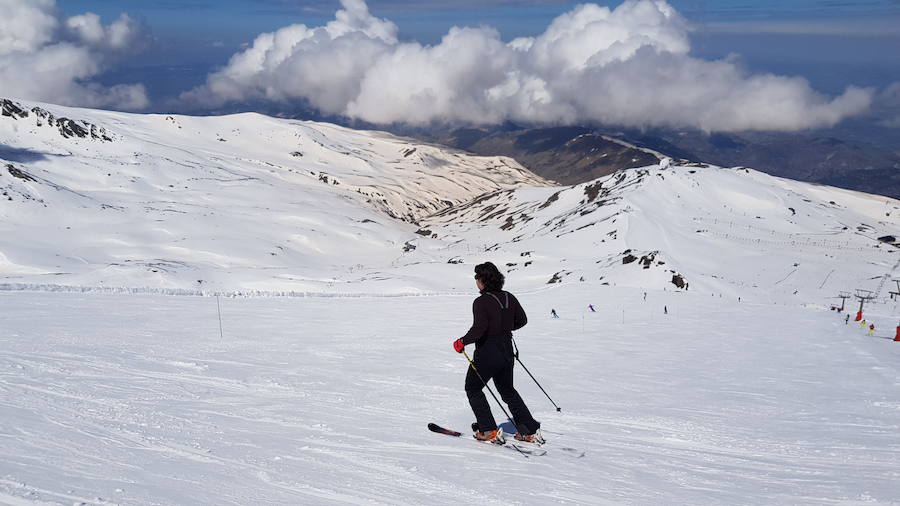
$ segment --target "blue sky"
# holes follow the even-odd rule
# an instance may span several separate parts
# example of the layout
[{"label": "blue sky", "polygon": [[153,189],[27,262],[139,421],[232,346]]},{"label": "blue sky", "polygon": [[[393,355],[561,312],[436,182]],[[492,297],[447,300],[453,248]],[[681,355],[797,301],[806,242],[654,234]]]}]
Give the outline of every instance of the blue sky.
[{"label": "blue sky", "polygon": [[[691,53],[699,58],[716,59],[735,54],[750,71],[805,77],[817,91],[837,95],[849,85],[884,87],[900,80],[900,0],[668,0],[692,24]],[[340,6],[337,1],[315,0],[57,0],[57,7],[67,15],[95,12],[108,24],[124,11],[145,24],[153,35],[153,43],[141,54],[120,63],[98,79],[106,85],[128,82],[143,82],[154,101],[170,98],[203,82],[208,73],[227,64],[229,57],[262,32],[270,32],[297,22],[316,27],[330,20]],[[435,0],[368,0],[371,14],[397,23],[401,40],[415,40],[425,44],[437,43],[450,27],[488,25],[497,29],[505,40],[542,33],[551,20],[582,2],[558,0],[457,0],[451,3]],[[600,5],[617,7],[622,1],[596,1]]]},{"label": "blue sky", "polygon": [[[247,36],[297,22],[315,25],[329,19],[339,6],[337,1],[322,0],[58,0],[58,6],[67,13],[95,12],[107,19],[112,19],[123,11],[142,17],[159,33],[190,35],[219,35],[228,34]],[[488,24],[496,27],[511,37],[537,33],[554,17],[583,2],[560,0],[457,0],[453,2],[430,0],[372,0],[367,3],[374,14],[391,19],[399,24],[406,34],[422,42],[435,42],[450,26]],[[838,20],[845,23],[864,25],[891,17],[895,23],[900,20],[900,0],[670,0],[670,4],[692,21],[699,23],[733,22],[784,21],[817,22],[827,20]],[[614,7],[622,1],[601,1],[593,3]],[[900,28],[894,24],[895,33]]]}]

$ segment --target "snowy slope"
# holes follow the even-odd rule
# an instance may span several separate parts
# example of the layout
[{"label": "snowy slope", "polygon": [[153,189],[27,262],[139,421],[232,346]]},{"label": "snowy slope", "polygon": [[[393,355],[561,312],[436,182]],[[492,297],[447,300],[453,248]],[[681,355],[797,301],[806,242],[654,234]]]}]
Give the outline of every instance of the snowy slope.
[{"label": "snowy slope", "polygon": [[799,301],[814,300],[855,288],[877,289],[884,275],[896,274],[900,256],[896,247],[877,240],[881,237],[900,233],[900,202],[893,199],[786,180],[743,168],[726,169],[710,166],[674,166],[665,161],[662,165],[628,170],[576,186],[505,190],[439,213],[423,221],[423,225],[439,231],[445,241],[461,245],[444,254],[455,254],[468,264],[487,257],[514,272],[517,279],[538,283],[585,281],[650,289],[690,289],[721,294]]},{"label": "snowy slope", "polygon": [[[531,322],[516,334],[522,360],[563,409],[559,414],[519,367],[515,383],[549,437],[546,456],[526,460],[512,451],[430,433],[424,427],[430,420],[463,431],[473,419],[463,390],[466,362],[449,345],[469,324],[471,297],[337,298],[222,298],[224,339],[220,338],[214,298],[1,292],[0,377],[0,504],[127,505],[219,504],[623,505],[699,504],[886,505],[900,502],[900,344],[888,340],[894,329],[881,327],[873,338],[829,311],[736,302],[697,293],[652,292],[644,302],[638,290],[571,282],[538,294],[520,294]],[[896,305],[878,307],[887,321],[896,324]],[[546,318],[553,306],[563,318]]]},{"label": "snowy slope", "polygon": [[281,120],[254,114],[213,117],[138,115],[3,101],[0,119],[0,233],[0,273],[10,283],[203,289],[324,290],[336,278],[366,267],[388,266],[403,254],[405,242],[418,237],[412,221],[451,205],[465,202],[488,190],[547,184],[508,158],[473,156],[376,132],[359,132],[327,124]]}]

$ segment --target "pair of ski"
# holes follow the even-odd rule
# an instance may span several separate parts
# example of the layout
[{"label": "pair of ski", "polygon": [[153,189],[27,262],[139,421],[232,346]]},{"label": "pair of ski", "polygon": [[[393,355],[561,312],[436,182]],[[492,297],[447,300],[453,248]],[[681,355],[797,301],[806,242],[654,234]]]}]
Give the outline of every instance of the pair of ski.
[{"label": "pair of ski", "polygon": [[[532,456],[543,456],[547,454],[547,451],[536,447],[528,447],[524,445],[512,442],[508,440],[504,444],[499,444],[487,441],[481,441],[474,439],[471,441],[481,444],[491,445],[506,448],[523,454],[527,457]],[[433,432],[454,437],[461,437],[462,433],[452,430],[444,428],[433,423],[428,423],[428,429]]]},{"label": "pair of ski", "polygon": [[[505,448],[524,454],[525,457],[534,456],[543,456],[547,454],[547,450],[536,447],[530,444],[519,444],[508,440],[502,445],[489,442],[485,442],[472,439],[472,441],[481,444],[487,444]],[[428,423],[428,429],[433,432],[459,438],[463,435],[460,432],[444,428],[434,423]],[[586,452],[570,447],[561,447],[557,449],[570,457],[577,458],[581,458],[585,456]]]}]

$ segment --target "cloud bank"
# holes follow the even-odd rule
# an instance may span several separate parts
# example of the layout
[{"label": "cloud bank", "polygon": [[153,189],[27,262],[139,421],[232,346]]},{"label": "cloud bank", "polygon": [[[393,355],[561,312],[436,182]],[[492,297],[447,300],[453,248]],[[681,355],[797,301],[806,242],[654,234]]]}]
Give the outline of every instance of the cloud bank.
[{"label": "cloud bank", "polygon": [[694,127],[710,131],[773,130],[787,131],[831,126],[848,117],[866,112],[872,102],[874,91],[850,86],[837,98],[819,94],[802,78],[748,73],[736,60],[708,61],[690,56],[689,25],[665,0],[627,0],[615,9],[585,3],[556,18],[541,35],[504,42],[497,31],[488,27],[451,29],[436,46],[397,40],[397,25],[371,15],[364,0],[343,0],[334,20],[321,27],[294,25],[260,35],[246,50],[234,55],[226,67],[208,76],[206,84],[182,95],[181,99],[195,106],[217,107],[225,103],[257,100],[304,101],[326,114],[341,115],[380,124],[399,123],[422,125],[433,123],[493,124],[505,121],[544,124],[602,123],[629,126]]},{"label": "cloud bank", "polygon": [[109,25],[104,25],[96,14],[89,13],[68,17],[62,16],[56,9],[55,0],[0,0],[0,77],[0,96],[51,102],[59,104],[124,109],[141,109],[149,104],[144,85],[120,85],[105,87],[90,80],[105,70],[110,63],[129,54],[140,45],[147,32],[136,22],[124,14]]}]

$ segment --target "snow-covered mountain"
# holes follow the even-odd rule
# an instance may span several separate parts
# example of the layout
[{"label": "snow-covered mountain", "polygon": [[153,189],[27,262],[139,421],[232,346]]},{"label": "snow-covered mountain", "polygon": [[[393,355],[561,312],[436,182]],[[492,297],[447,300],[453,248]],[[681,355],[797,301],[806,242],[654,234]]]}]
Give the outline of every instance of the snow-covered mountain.
[{"label": "snow-covered mountain", "polygon": [[281,120],[254,114],[213,117],[138,115],[2,101],[0,121],[0,175],[2,235],[0,242],[0,271],[4,281],[17,283],[225,290],[230,289],[317,290],[340,276],[362,269],[392,265],[403,255],[406,242],[417,237],[414,220],[493,190],[548,184],[509,158],[478,157],[377,132],[362,132],[320,123]]},{"label": "snow-covered mountain", "polygon": [[479,157],[378,132],[356,131],[328,124],[276,119],[255,114],[209,117],[142,115],[68,108],[3,100],[0,133],[2,239],[0,243],[0,276],[10,286],[132,287],[170,290],[381,293],[469,291],[472,264],[488,259],[509,270],[519,288],[536,288],[557,283],[584,282],[654,289],[703,290],[718,294],[817,297],[856,287],[875,289],[898,265],[898,249],[878,238],[900,235],[900,202],[888,198],[786,180],[743,168],[726,169],[700,164],[677,166],[669,160],[573,186],[555,186],[504,157]]},{"label": "snow-covered mountain", "polygon": [[448,209],[426,219],[425,224],[443,226],[445,241],[484,245],[486,253],[460,256],[467,263],[486,256],[507,267],[519,282],[548,283],[586,281],[646,288],[697,289],[723,294],[766,297],[777,294],[795,296],[797,301],[858,287],[876,289],[886,274],[896,272],[900,255],[892,243],[900,229],[900,202],[889,198],[780,179],[746,168],[725,169],[706,165],[671,166],[666,159],[661,165],[627,170],[588,183],[567,187],[550,187],[498,191],[467,204]]}]

